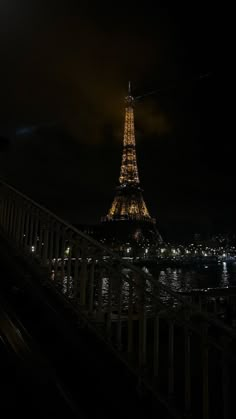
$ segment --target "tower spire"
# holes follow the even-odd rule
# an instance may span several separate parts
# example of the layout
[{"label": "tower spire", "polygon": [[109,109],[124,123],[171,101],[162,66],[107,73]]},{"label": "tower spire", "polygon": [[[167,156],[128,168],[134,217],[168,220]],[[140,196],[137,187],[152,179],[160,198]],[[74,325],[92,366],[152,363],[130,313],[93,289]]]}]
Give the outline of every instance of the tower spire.
[{"label": "tower spire", "polygon": [[122,160],[119,181],[120,185],[134,184],[138,185],[140,183],[139,180],[136,153],[135,133],[134,122],[134,99],[131,93],[131,83],[129,80],[128,91],[128,95],[125,99],[125,123],[124,128],[123,147]]},{"label": "tower spire", "polygon": [[131,96],[131,81],[129,81],[128,86],[128,95]]}]

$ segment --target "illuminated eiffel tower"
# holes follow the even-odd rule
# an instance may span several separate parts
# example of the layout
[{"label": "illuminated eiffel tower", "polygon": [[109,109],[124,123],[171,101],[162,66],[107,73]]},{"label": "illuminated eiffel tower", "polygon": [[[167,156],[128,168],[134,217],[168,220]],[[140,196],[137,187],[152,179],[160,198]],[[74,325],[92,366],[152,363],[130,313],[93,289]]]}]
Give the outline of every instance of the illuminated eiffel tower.
[{"label": "illuminated eiffel tower", "polygon": [[123,145],[122,161],[120,170],[119,185],[116,189],[116,193],[110,209],[107,215],[101,221],[109,221],[116,225],[119,230],[123,229],[126,233],[129,229],[129,240],[131,237],[131,241],[155,241],[155,243],[159,242],[162,240],[155,226],[156,221],[150,215],[144,201],[138,173],[135,138],[134,117],[134,98],[131,93],[131,86],[129,81],[128,95],[125,98],[125,119]]}]

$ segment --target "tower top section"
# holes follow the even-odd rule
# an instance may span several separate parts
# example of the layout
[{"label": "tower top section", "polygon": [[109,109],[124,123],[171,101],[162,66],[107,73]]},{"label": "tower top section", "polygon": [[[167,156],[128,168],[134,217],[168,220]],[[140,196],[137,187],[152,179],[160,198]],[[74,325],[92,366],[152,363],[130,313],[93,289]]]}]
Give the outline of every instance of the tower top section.
[{"label": "tower top section", "polygon": [[135,134],[134,121],[134,111],[133,107],[134,99],[131,93],[131,84],[129,81],[128,90],[128,96],[125,97],[125,120],[124,131],[123,146],[122,161],[120,173],[119,182],[122,185],[139,185],[139,179],[137,163],[136,154]]},{"label": "tower top section", "polygon": [[131,87],[131,83],[129,80],[128,87],[128,94],[125,98],[125,101],[126,107],[133,107],[134,105],[134,97],[132,95]]}]

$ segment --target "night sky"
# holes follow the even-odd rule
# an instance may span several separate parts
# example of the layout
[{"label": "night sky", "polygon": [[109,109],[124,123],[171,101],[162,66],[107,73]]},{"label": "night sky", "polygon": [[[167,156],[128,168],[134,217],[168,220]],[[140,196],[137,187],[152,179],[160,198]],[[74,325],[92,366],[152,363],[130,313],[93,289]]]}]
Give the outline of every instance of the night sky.
[{"label": "night sky", "polygon": [[[135,115],[137,154],[140,177],[147,206],[152,216],[156,218],[159,229],[165,239],[178,238],[197,232],[208,234],[215,232],[235,230],[234,177],[234,155],[232,151],[233,138],[226,135],[225,105],[222,101],[222,83],[216,71],[219,58],[217,28],[218,22],[213,10],[198,2],[190,8],[161,6],[148,2],[141,6],[119,2],[110,2],[108,8],[101,1],[95,6],[82,6],[75,1],[22,1],[2,0],[0,4],[0,90],[1,94],[0,113],[0,176],[43,205],[70,221],[78,224],[98,222],[107,212],[111,204],[118,181],[121,158],[124,117],[124,98],[129,80],[132,81],[134,96],[145,96],[136,102]],[[153,90],[157,93],[145,95]]]}]

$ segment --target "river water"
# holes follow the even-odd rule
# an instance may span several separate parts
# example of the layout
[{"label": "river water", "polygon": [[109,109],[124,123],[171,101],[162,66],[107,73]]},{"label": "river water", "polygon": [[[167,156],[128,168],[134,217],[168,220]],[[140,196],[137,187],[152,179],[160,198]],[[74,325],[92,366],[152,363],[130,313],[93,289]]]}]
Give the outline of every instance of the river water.
[{"label": "river water", "polygon": [[207,265],[203,265],[198,267],[186,268],[187,267],[179,268],[166,268],[162,269],[153,267],[152,268],[148,267],[146,271],[152,273],[155,278],[158,278],[160,282],[170,287],[174,290],[179,291],[189,291],[194,289],[217,288],[221,288],[233,286],[236,286],[236,264],[227,264],[226,262],[222,262],[222,263],[209,266]]}]

